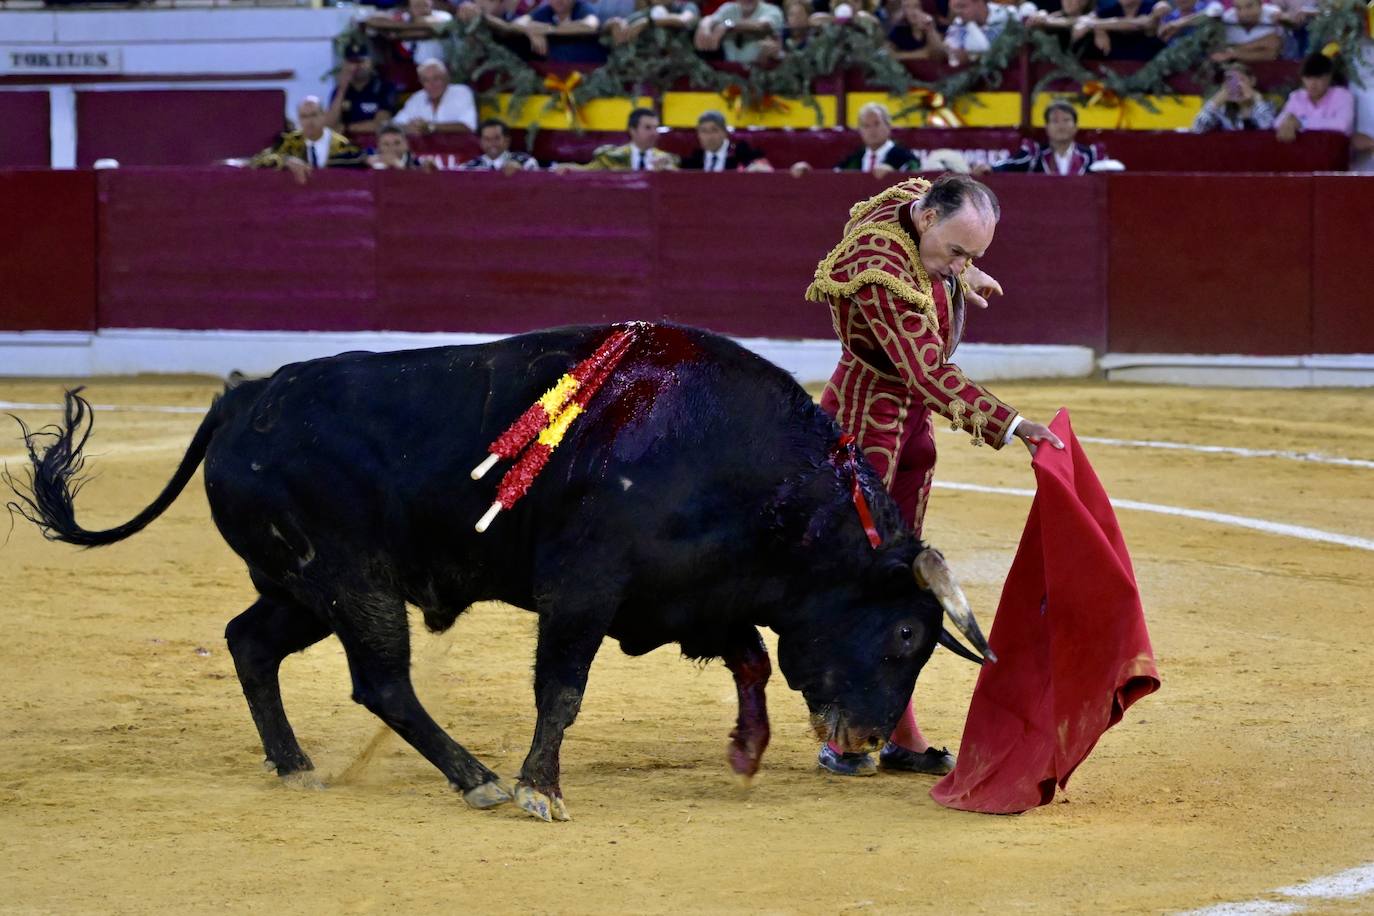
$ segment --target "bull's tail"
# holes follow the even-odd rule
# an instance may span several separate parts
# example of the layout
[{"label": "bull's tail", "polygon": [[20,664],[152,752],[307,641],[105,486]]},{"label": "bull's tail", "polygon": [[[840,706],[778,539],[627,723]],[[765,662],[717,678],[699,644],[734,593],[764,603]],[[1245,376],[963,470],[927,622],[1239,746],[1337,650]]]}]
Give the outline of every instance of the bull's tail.
[{"label": "bull's tail", "polygon": [[6,468],[0,476],[19,498],[7,504],[9,511],[18,513],[39,527],[45,538],[89,547],[110,544],[124,539],[140,531],[165,511],[180,494],[205,456],[208,445],[221,420],[218,398],[201,424],[173,477],[154,501],[131,520],[117,527],[101,531],[90,531],[81,527],[75,519],[74,500],[86,480],[82,473],[85,458],[82,452],[92,428],[92,409],[77,389],[66,392],[63,423],[33,431],[17,417],[28,452],[30,466],[26,481],[16,480]]}]

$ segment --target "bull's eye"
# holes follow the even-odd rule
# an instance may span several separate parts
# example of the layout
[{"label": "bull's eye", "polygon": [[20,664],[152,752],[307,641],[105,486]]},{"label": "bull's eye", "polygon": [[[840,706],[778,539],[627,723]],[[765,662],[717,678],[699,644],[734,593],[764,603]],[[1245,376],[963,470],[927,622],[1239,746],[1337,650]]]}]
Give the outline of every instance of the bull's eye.
[{"label": "bull's eye", "polygon": [[909,640],[912,638],[913,634],[912,628],[908,626],[903,626],[899,632],[901,639],[905,640]]}]

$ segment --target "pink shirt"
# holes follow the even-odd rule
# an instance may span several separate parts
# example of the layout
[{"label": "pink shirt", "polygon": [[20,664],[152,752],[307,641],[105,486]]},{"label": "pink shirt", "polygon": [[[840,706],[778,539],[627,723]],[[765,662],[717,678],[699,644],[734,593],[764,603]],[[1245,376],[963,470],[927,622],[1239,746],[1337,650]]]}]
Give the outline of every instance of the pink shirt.
[{"label": "pink shirt", "polygon": [[1338,131],[1348,136],[1353,133],[1354,121],[1354,98],[1350,91],[1343,87],[1331,86],[1316,105],[1311,102],[1305,89],[1299,89],[1291,93],[1276,122],[1280,121],[1289,113],[1297,119],[1303,130],[1325,130]]}]

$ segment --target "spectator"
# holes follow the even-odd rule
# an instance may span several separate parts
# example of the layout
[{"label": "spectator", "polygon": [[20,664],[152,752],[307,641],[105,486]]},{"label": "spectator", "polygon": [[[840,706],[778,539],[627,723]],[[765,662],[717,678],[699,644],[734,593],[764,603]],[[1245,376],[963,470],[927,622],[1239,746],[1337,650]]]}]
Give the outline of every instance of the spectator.
[{"label": "spectator", "polygon": [[986,52],[1010,22],[1017,19],[1017,11],[1014,7],[999,3],[990,5],[986,0],[950,0],[949,9],[954,18],[945,36],[949,62],[953,65],[963,64]]},{"label": "spectator", "polygon": [[411,152],[405,132],[395,125],[385,125],[377,132],[376,153],[367,157],[367,163],[374,169],[422,170],[432,171],[435,167],[432,161],[421,161]]},{"label": "spectator", "polygon": [[372,16],[365,21],[368,27],[399,41],[402,47],[413,61],[419,63],[432,58],[442,60],[447,58],[444,41],[439,37],[453,20],[452,14],[442,10],[435,10],[433,0],[408,0],[408,10]]},{"label": "spectator", "polygon": [[893,25],[887,32],[888,47],[895,59],[914,59],[943,58],[947,56],[944,40],[933,16],[926,12],[920,0],[902,0]]},{"label": "spectator", "polygon": [[1254,77],[1242,63],[1234,62],[1226,67],[1222,88],[1209,99],[1196,117],[1192,128],[1194,133],[1205,133],[1213,131],[1269,130],[1275,125],[1275,114],[1268,100],[1256,90]]},{"label": "spectator", "polygon": [[[889,110],[879,102],[865,104],[859,111],[858,128],[863,145],[835,167],[837,171],[850,170],[867,172],[881,178],[900,170],[914,170],[919,168],[919,160],[910,150],[891,139],[891,120]],[[798,177],[811,169],[810,163],[798,162],[792,166],[791,172]]]},{"label": "spectator", "polygon": [[451,85],[447,67],[437,59],[430,59],[419,63],[418,72],[422,88],[411,95],[394,119],[394,123],[402,127],[409,133],[460,132],[473,131],[476,125],[476,105],[472,90],[464,84]]},{"label": "spectator", "polygon": [[639,8],[629,16],[622,19],[612,19],[606,23],[606,28],[616,45],[628,44],[636,40],[643,31],[652,25],[657,28],[681,30],[693,30],[701,18],[697,4],[688,0],[656,0],[651,4],[644,0],[640,0]]},{"label": "spectator", "polygon": [[678,157],[673,154],[656,148],[660,120],[651,109],[637,108],[631,112],[628,122],[629,143],[617,146],[609,145],[598,147],[594,152],[592,161],[586,165],[560,164],[554,167],[554,171],[656,171],[675,170],[679,163]]},{"label": "spectator", "polygon": [[532,12],[516,19],[514,24],[526,33],[532,55],[552,61],[583,63],[603,63],[607,56],[597,37],[600,21],[584,0],[546,0]]},{"label": "spectator", "polygon": [[720,51],[726,60],[734,63],[749,64],[757,60],[766,46],[761,45],[764,39],[774,38],[781,33],[785,19],[780,7],[762,0],[729,0],[710,15],[703,18],[698,26],[694,42],[699,51],[710,53]]},{"label": "spectator", "polygon": [[250,160],[250,167],[260,168],[265,167],[289,170],[298,182],[304,184],[313,170],[318,168],[359,167],[365,164],[362,151],[341,134],[326,127],[326,115],[319,98],[308,95],[298,106],[297,112],[300,128],[285,132],[274,146],[260,152]]},{"label": "spectator", "polygon": [[681,161],[681,169],[711,172],[738,171],[773,171],[771,166],[762,152],[743,141],[731,141],[725,117],[718,111],[708,110],[698,118],[696,129],[698,148]]},{"label": "spectator", "polygon": [[986,163],[975,163],[970,170],[975,175],[983,175],[989,172],[1015,172],[1067,176],[1085,175],[1100,158],[1093,146],[1075,142],[1078,128],[1076,109],[1066,101],[1058,100],[1047,105],[1044,113],[1047,141],[1045,145],[1026,139],[1017,155],[991,166]]},{"label": "spectator", "polygon": [[1151,9],[1151,17],[1154,21],[1157,37],[1167,46],[1191,33],[1204,18],[1215,18],[1221,15],[1220,4],[1213,0],[1204,8],[1199,6],[1198,0],[1172,0],[1172,3],[1158,3]]},{"label": "spectator", "polygon": [[1091,30],[1087,27],[1092,20],[1091,14],[1094,8],[1094,0],[1063,0],[1058,10],[1036,12],[1027,18],[1026,23],[1028,27],[1054,33],[1058,36],[1062,47],[1081,57],[1091,41],[1087,36]]},{"label": "spectator", "polygon": [[1233,7],[1224,11],[1221,16],[1227,47],[1212,54],[1211,59],[1216,62],[1233,61],[1264,61],[1277,59],[1283,43],[1283,37],[1279,22],[1280,8],[1255,0],[1235,0]]},{"label": "spectator", "polygon": [[1301,72],[1302,87],[1291,93],[1277,119],[1276,137],[1282,142],[1292,142],[1300,131],[1313,130],[1338,131],[1348,136],[1354,134],[1355,104],[1354,97],[1346,87],[1332,85],[1335,74],[1335,62],[1322,53],[1314,53],[1304,59]]},{"label": "spectator", "polygon": [[537,160],[527,153],[510,150],[510,134],[507,125],[499,119],[492,118],[483,121],[479,127],[478,138],[482,154],[458,166],[461,170],[476,171],[499,171],[508,176],[520,171],[537,171],[539,167]]},{"label": "spectator", "polygon": [[466,0],[457,9],[455,14],[458,21],[466,26],[478,18],[483,19],[496,38],[504,44],[507,36],[517,35],[521,37],[520,48],[524,47],[524,32],[513,24],[518,17],[512,5],[502,0]]},{"label": "spectator", "polygon": [[344,59],[338,74],[338,83],[334,90],[326,116],[326,125],[333,129],[366,133],[374,133],[390,121],[398,108],[394,88],[383,81],[377,73],[367,47],[359,43],[352,43],[345,48]]},{"label": "spectator", "polygon": [[1099,0],[1095,12],[1075,26],[1073,37],[1078,37],[1091,29],[1093,46],[1103,58],[1121,60],[1149,60],[1163,48],[1155,33],[1156,21],[1151,12],[1162,0]]}]

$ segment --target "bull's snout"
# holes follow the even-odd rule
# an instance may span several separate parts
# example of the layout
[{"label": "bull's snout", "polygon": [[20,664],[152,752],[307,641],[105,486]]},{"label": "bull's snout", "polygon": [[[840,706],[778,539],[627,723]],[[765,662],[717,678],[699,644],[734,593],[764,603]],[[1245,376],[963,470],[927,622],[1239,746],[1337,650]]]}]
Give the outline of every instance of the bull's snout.
[{"label": "bull's snout", "polygon": [[836,710],[828,714],[811,713],[811,725],[816,738],[820,741],[833,743],[845,753],[860,753],[876,751],[885,743],[886,735],[882,730],[871,727],[859,727],[848,724]]}]

